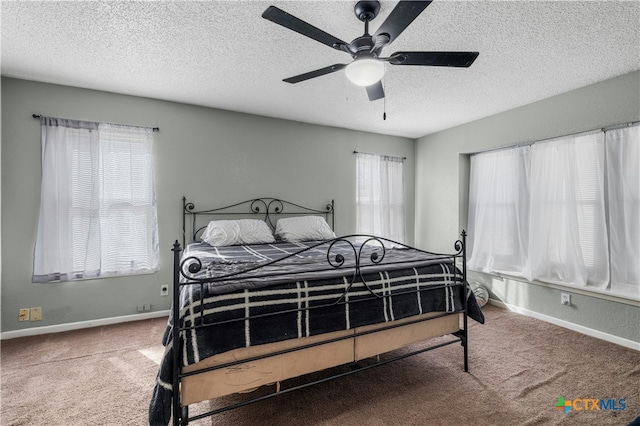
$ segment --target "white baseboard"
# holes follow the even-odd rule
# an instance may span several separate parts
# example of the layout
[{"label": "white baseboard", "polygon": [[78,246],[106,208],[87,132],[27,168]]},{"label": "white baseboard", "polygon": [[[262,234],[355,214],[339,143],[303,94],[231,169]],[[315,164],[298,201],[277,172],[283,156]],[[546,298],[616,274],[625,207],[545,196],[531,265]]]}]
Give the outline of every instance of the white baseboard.
[{"label": "white baseboard", "polygon": [[38,335],[68,331],[94,327],[141,320],[163,317],[168,317],[170,312],[168,309],[163,311],[159,311],[144,313],[115,317],[93,320],[76,322],[63,324],[29,328],[18,330],[4,332],[0,334],[0,339],[3,340],[21,337]]},{"label": "white baseboard", "polygon": [[640,343],[632,340],[627,339],[583,326],[543,314],[513,305],[508,304],[494,299],[489,299],[489,304],[507,309],[513,312],[538,319],[565,328],[593,337],[623,346],[629,348],[640,351]]}]

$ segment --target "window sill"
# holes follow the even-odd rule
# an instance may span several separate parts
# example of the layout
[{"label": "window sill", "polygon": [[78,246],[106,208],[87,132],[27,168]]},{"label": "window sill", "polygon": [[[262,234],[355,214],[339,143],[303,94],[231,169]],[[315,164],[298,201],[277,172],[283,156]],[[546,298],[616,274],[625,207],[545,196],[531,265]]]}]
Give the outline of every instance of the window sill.
[{"label": "window sill", "polygon": [[144,275],[148,275],[158,273],[159,269],[152,269],[136,272],[109,273],[97,276],[84,277],[67,280],[54,279],[54,280],[40,282],[32,281],[32,283],[39,284],[64,283],[68,283],[84,281],[98,280],[118,278],[132,277]]},{"label": "window sill", "polygon": [[489,272],[467,269],[470,272],[498,278],[504,280],[504,279],[551,288],[564,291],[570,291],[574,293],[589,296],[640,307],[640,295],[629,293],[614,293],[609,290],[564,284],[546,282],[536,280],[530,281],[523,277],[497,272]]}]

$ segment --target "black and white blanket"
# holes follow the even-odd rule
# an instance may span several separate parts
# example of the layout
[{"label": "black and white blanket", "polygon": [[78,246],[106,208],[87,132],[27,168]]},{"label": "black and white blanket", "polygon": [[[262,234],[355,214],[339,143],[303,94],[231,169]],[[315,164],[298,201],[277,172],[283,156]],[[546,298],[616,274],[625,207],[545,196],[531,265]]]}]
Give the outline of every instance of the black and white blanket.
[{"label": "black and white blanket", "polygon": [[[181,287],[180,296],[180,316],[182,365],[189,365],[216,354],[239,348],[304,337],[378,323],[382,323],[434,311],[454,312],[463,310],[462,276],[450,257],[433,256],[415,249],[381,249],[373,244],[363,247],[344,241],[338,241],[333,245],[329,242],[280,243],[259,245],[213,247],[203,243],[190,244],[182,257],[185,263],[183,270],[191,279],[183,277],[183,282],[204,282]],[[150,425],[167,425],[171,416],[173,336],[174,319],[170,318],[163,340],[166,350],[160,368],[149,411]],[[480,323],[485,321],[472,293],[467,292],[469,315]],[[201,267],[189,274],[188,265],[200,263]],[[222,326],[199,326],[223,321]]]}]

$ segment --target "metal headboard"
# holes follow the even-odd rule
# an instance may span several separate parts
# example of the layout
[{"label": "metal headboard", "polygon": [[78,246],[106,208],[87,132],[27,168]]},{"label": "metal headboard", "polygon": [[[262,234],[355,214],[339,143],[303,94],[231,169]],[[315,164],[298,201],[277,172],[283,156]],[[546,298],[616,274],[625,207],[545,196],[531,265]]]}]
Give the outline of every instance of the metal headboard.
[{"label": "metal headboard", "polygon": [[277,198],[265,197],[252,199],[238,203],[218,208],[206,210],[196,210],[194,203],[188,202],[184,196],[182,200],[183,220],[183,248],[187,243],[187,228],[190,227],[189,242],[195,241],[199,232],[203,230],[213,218],[218,217],[255,218],[264,220],[274,230],[277,217],[283,217],[313,215],[323,216],[332,229],[335,230],[334,200],[327,204],[321,209],[307,207]]}]

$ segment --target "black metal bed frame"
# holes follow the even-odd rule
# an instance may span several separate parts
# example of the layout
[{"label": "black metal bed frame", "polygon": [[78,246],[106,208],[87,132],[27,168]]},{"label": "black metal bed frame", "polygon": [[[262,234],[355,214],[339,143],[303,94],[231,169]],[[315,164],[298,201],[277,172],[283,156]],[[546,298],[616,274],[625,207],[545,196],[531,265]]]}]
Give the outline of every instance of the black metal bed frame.
[{"label": "black metal bed frame", "polygon": [[[463,349],[464,372],[468,372],[468,289],[466,265],[466,233],[463,229],[460,239],[454,242],[455,253],[449,254],[440,254],[417,249],[385,238],[368,235],[352,235],[335,238],[257,267],[212,278],[199,278],[195,276],[203,267],[202,262],[194,257],[182,258],[182,247],[177,240],[172,249],[174,255],[172,315],[174,319],[173,334],[173,388],[172,411],[174,426],[186,425],[190,422],[318,384],[332,380],[445,346],[460,342]],[[389,325],[367,331],[355,332],[346,336],[328,339],[305,345],[183,373],[181,369],[181,333],[189,329],[219,325],[234,321],[239,321],[284,313],[311,310],[344,303],[351,286],[356,282],[362,282],[372,296],[359,300],[360,302],[389,296],[376,294],[367,284],[363,277],[368,267],[383,264],[386,252],[385,243],[407,248],[431,255],[439,256],[444,261],[450,261],[455,266],[458,260],[462,262],[460,280],[457,279],[458,269],[453,267],[454,285],[463,287],[463,310],[450,312]],[[317,380],[308,382],[286,389],[278,389],[271,393],[190,417],[188,406],[182,406],[180,399],[180,383],[183,378],[190,376],[318,346],[444,317],[459,314],[463,316],[463,328],[451,334],[454,338],[441,343],[424,347],[383,360],[378,357],[377,361],[364,366],[356,365],[350,370]],[[281,311],[219,322],[183,327],[179,322],[180,306],[180,289],[187,285],[198,285],[202,288],[206,283],[236,280],[250,273],[252,278],[261,277],[260,269],[321,245],[327,245],[327,269],[343,267],[345,260],[342,254],[332,255],[331,250],[336,243],[352,244],[355,261],[355,266],[352,280],[342,296],[330,303],[311,307]],[[335,227],[333,200],[322,209],[309,208],[275,198],[258,198],[216,209],[196,211],[194,204],[183,198],[183,245],[186,245],[187,216],[191,219],[191,240],[195,241],[197,235],[207,226],[196,223],[198,216],[209,217],[226,216],[230,217],[256,215],[265,220],[273,230],[275,225],[272,219],[279,216],[314,215],[322,216]],[[371,243],[379,249],[364,259],[362,247]],[[352,237],[362,240],[359,250],[351,241]],[[448,285],[438,285],[431,289],[443,288]],[[409,290],[404,293],[415,293],[419,290]],[[242,207],[249,207],[249,211],[241,211]],[[398,265],[404,262],[394,262],[389,265]]]}]

